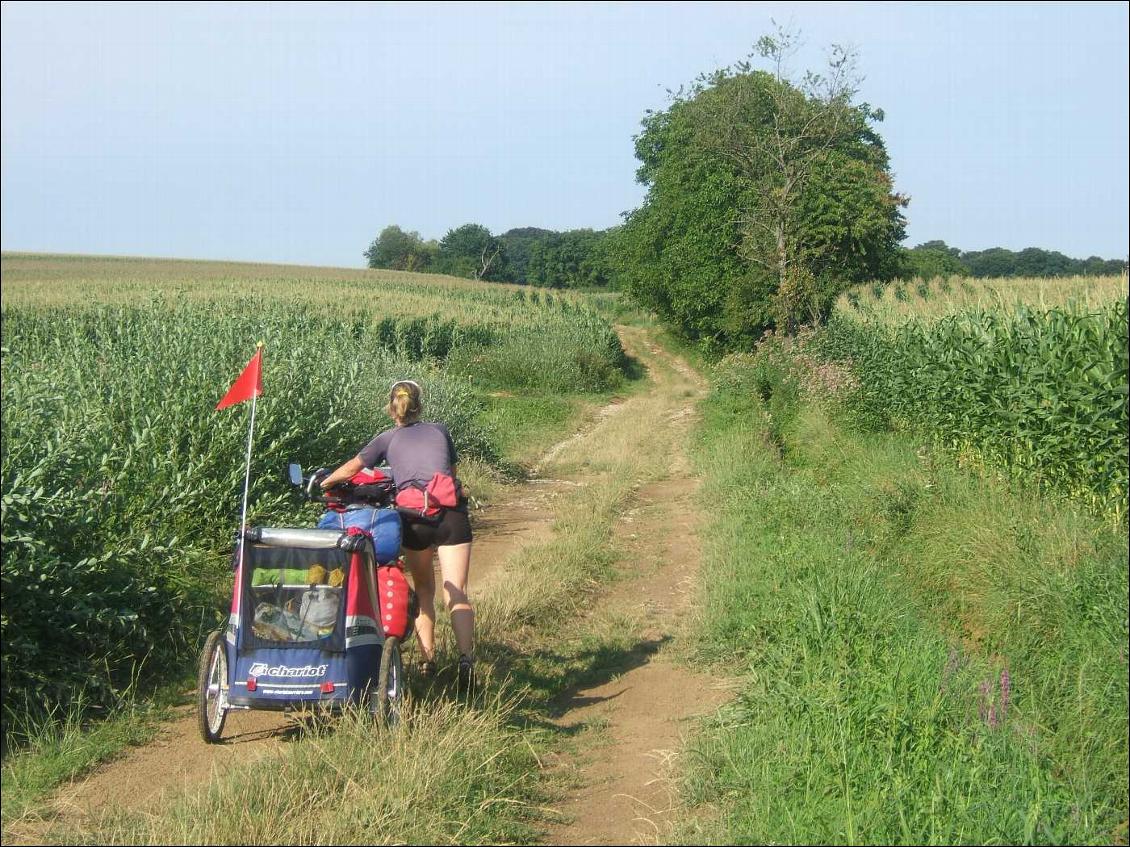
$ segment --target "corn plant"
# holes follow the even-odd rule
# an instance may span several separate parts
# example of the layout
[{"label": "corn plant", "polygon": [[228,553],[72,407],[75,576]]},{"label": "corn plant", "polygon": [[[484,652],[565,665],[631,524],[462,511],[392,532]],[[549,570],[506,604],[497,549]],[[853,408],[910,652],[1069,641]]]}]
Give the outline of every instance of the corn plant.
[{"label": "corn plant", "polygon": [[912,291],[901,279],[888,284],[877,283],[857,286],[843,293],[837,300],[836,312],[843,316],[897,323],[908,320],[931,320],[966,311],[1010,311],[1020,306],[1043,310],[1074,305],[1088,309],[1097,309],[1115,300],[1128,298],[1128,278],[1124,275],[1039,278],[968,279],[960,277],[924,279],[914,278]]},{"label": "corn plant", "polygon": [[1128,358],[1127,301],[1119,298],[1096,310],[1075,306],[1038,310],[1021,306],[1010,312],[979,310],[955,314],[937,320],[893,322],[836,315],[816,343],[827,357],[849,362],[860,382],[852,402],[858,414],[873,424],[921,431],[957,451],[971,453],[1041,485],[1088,499],[1097,509],[1126,515],[1128,480]]}]

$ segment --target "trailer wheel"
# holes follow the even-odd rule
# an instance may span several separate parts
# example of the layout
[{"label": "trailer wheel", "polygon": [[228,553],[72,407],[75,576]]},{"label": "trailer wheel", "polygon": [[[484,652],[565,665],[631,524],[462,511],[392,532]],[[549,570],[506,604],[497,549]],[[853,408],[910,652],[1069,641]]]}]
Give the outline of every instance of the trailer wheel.
[{"label": "trailer wheel", "polygon": [[214,631],[208,636],[199,661],[197,688],[199,727],[203,740],[207,743],[219,743],[228,710],[228,692],[227,655],[222,631]]},{"label": "trailer wheel", "polygon": [[374,713],[380,722],[390,727],[398,725],[401,719],[405,685],[403,665],[400,646],[401,638],[390,636],[384,639],[377,685]]}]

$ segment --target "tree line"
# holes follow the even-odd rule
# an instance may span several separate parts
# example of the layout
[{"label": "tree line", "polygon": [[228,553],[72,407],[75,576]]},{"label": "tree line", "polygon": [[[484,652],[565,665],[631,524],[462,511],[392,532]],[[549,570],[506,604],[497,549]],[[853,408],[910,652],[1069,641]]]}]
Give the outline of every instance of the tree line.
[{"label": "tree line", "polygon": [[446,274],[487,281],[497,281],[557,288],[598,288],[611,286],[614,274],[612,249],[614,230],[579,229],[562,232],[532,227],[514,228],[496,236],[482,224],[469,223],[449,230],[441,240],[424,240],[417,231],[407,232],[396,225],[385,226],[364,253],[369,267]]},{"label": "tree line", "polygon": [[1038,277],[1115,275],[1127,271],[1127,260],[1103,259],[1097,256],[1081,259],[1071,258],[1059,252],[1032,247],[1017,251],[996,247],[980,251],[963,251],[940,240],[933,240],[904,251],[900,276],[905,278],[920,277],[926,279],[951,276],[990,277]]},{"label": "tree line", "polygon": [[1044,276],[1115,273],[1126,269],[1125,260],[1077,259],[1036,248],[963,252],[935,240],[907,250],[904,246],[908,197],[894,190],[888,154],[878,130],[884,111],[857,99],[860,83],[855,50],[832,45],[825,68],[794,77],[788,67],[799,46],[796,33],[781,28],[761,38],[743,62],[702,75],[672,94],[667,109],[646,112],[635,140],[637,179],[647,190],[641,206],[625,215],[623,224],[600,232],[586,229],[558,232],[528,226],[496,235],[480,224],[464,224],[434,242],[394,226],[385,227],[365,253],[371,267],[417,270],[552,287],[615,287],[658,314],[676,333],[710,351],[751,349],[767,331],[793,332],[803,324],[820,324],[841,292],[858,283],[921,276]]},{"label": "tree line", "polygon": [[[469,223],[449,231],[442,240],[425,240],[416,232],[407,232],[396,225],[385,226],[364,253],[369,267],[421,272],[442,273],[477,279],[558,288],[593,288],[616,287],[619,227],[601,231],[582,229],[561,232],[535,227],[514,228],[494,237],[486,226]],[[903,278],[964,276],[982,278],[1114,275],[1128,271],[1126,259],[1072,258],[1058,252],[1031,247],[1018,251],[995,247],[979,251],[964,251],[935,239],[910,248],[899,248],[890,265],[894,276]]]}]

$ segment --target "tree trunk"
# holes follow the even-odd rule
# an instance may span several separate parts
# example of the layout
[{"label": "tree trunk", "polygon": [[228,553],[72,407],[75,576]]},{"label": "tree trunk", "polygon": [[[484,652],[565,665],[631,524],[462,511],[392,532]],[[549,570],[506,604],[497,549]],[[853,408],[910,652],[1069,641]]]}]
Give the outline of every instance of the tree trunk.
[{"label": "tree trunk", "polygon": [[494,260],[502,249],[498,246],[489,258],[486,256],[489,245],[482,250],[480,260],[481,268],[476,278],[480,280],[484,278]]},{"label": "tree trunk", "polygon": [[777,254],[777,264],[779,279],[779,291],[785,290],[788,268],[788,261],[784,230],[784,225],[782,221],[778,221],[775,225],[776,246]]}]

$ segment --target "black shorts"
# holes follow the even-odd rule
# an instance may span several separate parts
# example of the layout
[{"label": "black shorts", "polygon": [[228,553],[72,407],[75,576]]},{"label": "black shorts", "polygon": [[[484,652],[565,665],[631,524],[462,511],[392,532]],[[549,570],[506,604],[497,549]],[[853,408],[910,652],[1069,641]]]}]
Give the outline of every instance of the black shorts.
[{"label": "black shorts", "polygon": [[402,546],[408,550],[419,551],[432,547],[458,545],[472,542],[472,532],[467,511],[458,507],[445,510],[434,518],[423,518],[401,513],[402,527]]}]

